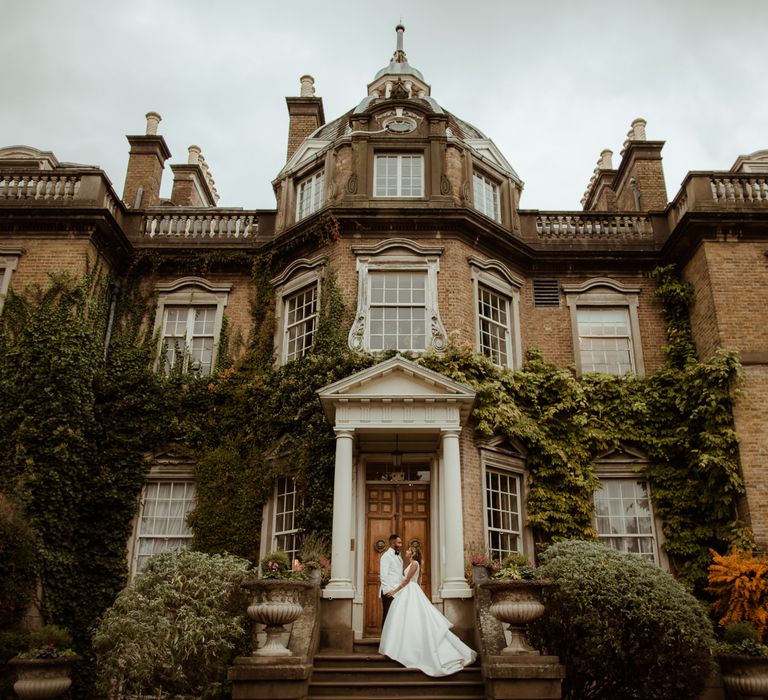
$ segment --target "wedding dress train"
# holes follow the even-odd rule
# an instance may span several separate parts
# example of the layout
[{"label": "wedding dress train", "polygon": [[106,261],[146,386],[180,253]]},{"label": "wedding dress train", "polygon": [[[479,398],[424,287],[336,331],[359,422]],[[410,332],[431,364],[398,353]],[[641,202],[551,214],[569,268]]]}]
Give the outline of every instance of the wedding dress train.
[{"label": "wedding dress train", "polygon": [[452,623],[435,608],[423,592],[419,584],[420,572],[418,568],[409,583],[395,596],[388,613],[381,637],[379,652],[409,668],[417,668],[427,675],[435,677],[456,673],[476,660],[476,653],[451,632]]}]

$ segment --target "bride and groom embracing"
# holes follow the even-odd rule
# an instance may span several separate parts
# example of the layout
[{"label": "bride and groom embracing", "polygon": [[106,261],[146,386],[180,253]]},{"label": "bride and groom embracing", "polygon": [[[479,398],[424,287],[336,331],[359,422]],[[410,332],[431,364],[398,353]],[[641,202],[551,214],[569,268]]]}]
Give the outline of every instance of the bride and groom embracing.
[{"label": "bride and groom embracing", "polygon": [[419,548],[409,547],[405,552],[404,561],[400,554],[402,539],[394,533],[389,539],[390,548],[380,558],[381,593],[383,608],[383,624],[379,652],[409,668],[416,668],[430,676],[446,676],[457,672],[476,660],[476,653],[451,632],[452,623],[435,608],[420,587],[421,562],[422,558]]}]

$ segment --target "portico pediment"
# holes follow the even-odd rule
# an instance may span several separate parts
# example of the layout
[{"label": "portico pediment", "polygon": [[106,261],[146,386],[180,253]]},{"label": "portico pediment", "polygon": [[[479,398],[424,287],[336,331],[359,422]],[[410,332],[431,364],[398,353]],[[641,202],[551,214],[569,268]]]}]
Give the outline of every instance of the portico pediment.
[{"label": "portico pediment", "polygon": [[317,391],[329,422],[338,427],[458,427],[467,421],[475,396],[475,391],[471,388],[418,365],[398,355],[391,359],[343,379]]}]

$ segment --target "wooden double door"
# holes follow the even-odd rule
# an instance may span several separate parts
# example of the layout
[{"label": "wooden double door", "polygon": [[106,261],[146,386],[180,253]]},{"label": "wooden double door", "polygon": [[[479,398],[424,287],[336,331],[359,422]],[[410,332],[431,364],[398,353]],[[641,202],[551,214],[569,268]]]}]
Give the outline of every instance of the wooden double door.
[{"label": "wooden double door", "polygon": [[426,595],[431,599],[431,568],[429,520],[430,516],[429,499],[429,483],[400,483],[383,482],[366,484],[366,535],[364,617],[364,637],[375,637],[380,635],[381,629],[382,605],[380,596],[379,559],[389,546],[388,539],[391,533],[399,533],[403,542],[403,553],[408,546],[418,545],[423,555],[421,585]]}]

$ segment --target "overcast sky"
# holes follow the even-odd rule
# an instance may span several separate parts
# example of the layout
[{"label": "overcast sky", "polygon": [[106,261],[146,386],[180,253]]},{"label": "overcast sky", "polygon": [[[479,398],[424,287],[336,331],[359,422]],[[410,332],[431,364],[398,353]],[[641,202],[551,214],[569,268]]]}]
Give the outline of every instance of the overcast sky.
[{"label": "overcast sky", "polygon": [[[186,162],[188,145],[200,144],[225,207],[274,208],[271,181],[284,165],[288,122],[284,96],[299,94],[299,76],[313,74],[328,122],[359,103],[375,73],[388,63],[396,45],[394,27],[402,17],[408,62],[423,73],[438,103],[491,137],[524,181],[523,208],[576,210],[602,148],[613,149],[615,166],[631,120],[646,118],[648,138],[667,141],[663,152],[668,191],[671,199],[688,170],[729,169],[737,156],[768,147],[768,0],[474,0],[307,1],[215,0],[0,0],[0,146],[21,144],[53,151],[60,160],[102,166],[121,195],[129,150],[125,135],[144,133],[146,111],[161,113],[160,130],[173,154],[171,162]],[[161,194],[170,196],[171,174],[167,168]]]}]

